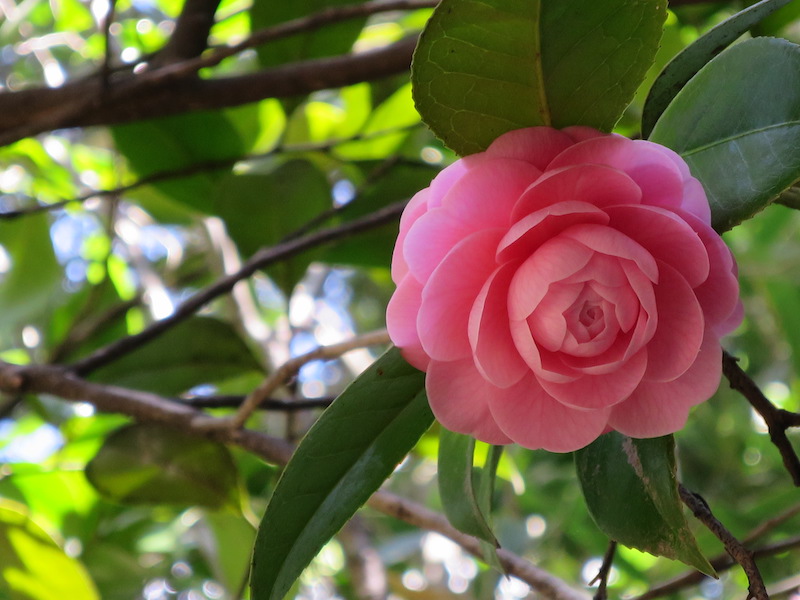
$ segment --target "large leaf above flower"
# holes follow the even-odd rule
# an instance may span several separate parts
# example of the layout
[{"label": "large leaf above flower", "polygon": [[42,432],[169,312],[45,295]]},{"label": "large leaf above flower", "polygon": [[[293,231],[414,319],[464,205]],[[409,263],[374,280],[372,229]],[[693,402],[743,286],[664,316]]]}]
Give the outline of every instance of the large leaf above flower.
[{"label": "large leaf above flower", "polygon": [[446,144],[462,155],[484,150],[492,140],[509,130],[536,125],[568,126],[585,125],[607,131],[611,129],[630,100],[654,58],[666,13],[666,2],[570,0],[543,2],[539,0],[442,0],[422,35],[415,54],[412,70],[415,102],[423,119]]}]

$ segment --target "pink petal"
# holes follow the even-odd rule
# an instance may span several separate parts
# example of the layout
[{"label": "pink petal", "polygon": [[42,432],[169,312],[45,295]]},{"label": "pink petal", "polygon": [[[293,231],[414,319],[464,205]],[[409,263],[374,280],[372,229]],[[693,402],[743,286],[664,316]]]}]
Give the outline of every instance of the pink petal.
[{"label": "pink petal", "polygon": [[647,366],[647,353],[643,350],[634,355],[615,371],[602,375],[584,375],[569,383],[559,383],[540,379],[541,386],[552,396],[566,406],[581,409],[598,409],[610,407],[623,401],[633,392],[640,383]]},{"label": "pink petal", "polygon": [[416,194],[406,206],[401,216],[398,237],[396,241],[392,259],[391,272],[393,281],[398,285],[408,271],[408,266],[403,255],[403,246],[409,230],[412,226],[428,209],[428,198],[430,191],[427,187]]},{"label": "pink petal", "polygon": [[693,288],[700,285],[707,279],[709,272],[709,260],[706,248],[699,236],[688,223],[676,215],[661,208],[640,205],[608,207],[607,212],[612,219],[609,226],[622,232],[645,248],[652,256],[665,262],[679,271]]},{"label": "pink petal", "polygon": [[593,164],[600,164],[615,168],[625,173],[640,187],[642,194],[641,203],[675,209],[680,207],[683,190],[683,177],[679,168],[670,157],[663,153],[657,144],[641,140],[630,140],[621,136],[603,136],[589,139],[579,143],[564,151],[548,166],[550,170],[572,165]]},{"label": "pink petal", "polygon": [[431,408],[438,421],[446,428],[456,432],[471,435],[480,440],[492,444],[508,444],[511,440],[500,430],[490,412],[489,403],[494,395],[500,391],[485,380],[476,369],[471,359],[448,362],[432,361],[429,366],[426,378],[426,390]]},{"label": "pink petal", "polygon": [[681,204],[681,209],[696,216],[706,224],[710,225],[711,221],[711,211],[708,199],[702,184],[693,177],[684,181],[683,196],[683,200]]},{"label": "pink petal", "polygon": [[488,230],[474,233],[457,244],[447,255],[432,274],[422,291],[422,300],[416,323],[423,349],[435,360],[448,361],[464,358],[472,353],[468,336],[469,316],[473,305],[485,283],[497,266],[494,257],[502,231]]},{"label": "pink petal", "polygon": [[451,250],[462,240],[472,232],[470,228],[463,223],[452,218],[446,209],[441,207],[430,210],[419,218],[409,230],[403,244],[403,257],[411,274],[421,282],[427,281],[434,270]]},{"label": "pink petal", "polygon": [[466,224],[472,230],[509,226],[511,210],[522,194],[540,175],[540,171],[525,161],[509,159],[486,159],[476,162],[472,168],[453,184],[442,199],[442,207],[448,210],[450,215]]},{"label": "pink petal", "polygon": [[550,285],[545,296],[528,318],[527,321],[534,339],[540,347],[553,352],[560,350],[563,344],[568,331],[568,324],[564,314],[582,293],[584,285],[580,284],[564,284],[557,282]]},{"label": "pink petal", "polygon": [[509,286],[515,271],[514,266],[504,266],[495,271],[486,282],[474,303],[469,319],[469,338],[477,368],[488,381],[497,387],[506,388],[518,382],[529,371],[528,367],[521,357],[515,345],[511,334],[507,307]]},{"label": "pink petal", "polygon": [[659,321],[653,283],[630,261],[621,261],[621,265],[625,271],[631,289],[637,297],[639,305],[639,313],[634,327],[629,349],[629,356],[638,351],[653,338]]},{"label": "pink petal", "polygon": [[544,449],[554,452],[570,452],[586,446],[599,436],[605,428],[609,413],[608,409],[589,411],[580,411],[569,408],[558,402],[547,394],[532,376],[528,376],[516,385],[491,397],[489,401],[492,415],[500,427],[514,442],[531,449]]},{"label": "pink petal", "polygon": [[613,256],[633,261],[644,274],[654,283],[658,281],[658,270],[655,259],[645,248],[625,234],[607,226],[588,224],[580,224],[572,227],[562,233],[561,237],[572,239],[595,251],[606,255]]},{"label": "pink petal", "polygon": [[596,137],[615,136],[619,134],[608,134],[586,126],[571,126],[560,130],[570,136],[574,142],[579,142]]},{"label": "pink petal", "polygon": [[571,201],[583,202],[602,208],[610,205],[623,204],[639,204],[642,193],[639,186],[627,175],[620,171],[603,165],[593,164],[580,164],[549,170],[538,179],[534,185],[527,189],[513,209],[512,218],[516,222],[527,215],[557,203]]},{"label": "pink petal", "polygon": [[643,381],[627,400],[613,408],[609,423],[615,430],[632,437],[643,438],[655,437],[669,434],[681,429],[684,425],[690,408],[705,401],[717,391],[721,376],[721,349],[717,336],[707,329],[703,342],[695,362],[685,373],[675,380],[668,382]]},{"label": "pink petal", "polygon": [[555,129],[547,127],[532,127],[528,128],[513,130],[498,137],[486,150],[487,155],[495,157],[509,158],[526,161],[543,172],[554,157],[574,143],[572,138],[568,135]]},{"label": "pink petal", "polygon": [[525,259],[546,241],[556,236],[565,229],[575,224],[584,223],[606,224],[610,220],[604,211],[588,203],[575,201],[565,201],[547,207],[525,216],[511,227],[501,242],[498,254],[498,262],[505,262],[515,259]]},{"label": "pink petal", "polygon": [[572,275],[584,267],[592,257],[593,252],[584,245],[563,237],[563,235],[545,243],[519,267],[511,283],[508,304],[510,319],[520,321],[530,315],[546,294],[550,283],[562,280]]},{"label": "pink petal", "polygon": [[736,274],[736,264],[730,251],[720,236],[710,227],[691,215],[685,215],[688,221],[698,234],[707,249],[710,263],[709,275],[706,281],[695,289],[695,293],[702,307],[708,324],[720,335],[730,332],[742,322],[739,318],[740,311],[739,286]]},{"label": "pink petal", "polygon": [[442,199],[458,180],[464,176],[474,165],[480,164],[482,155],[471,155],[460,159],[451,164],[438,173],[429,186],[430,192],[429,203],[429,208],[438,208],[441,204]]},{"label": "pink petal", "polygon": [[684,373],[694,362],[703,339],[704,325],[703,313],[692,289],[686,281],[675,269],[664,263],[659,263],[661,279],[654,288],[658,313],[658,326],[653,337],[647,344],[648,364],[646,379],[656,381],[670,381]]},{"label": "pink petal", "polygon": [[395,291],[387,306],[386,322],[390,338],[394,344],[400,348],[405,359],[412,365],[421,370],[426,370],[429,359],[422,349],[421,343],[417,334],[416,321],[421,303],[422,286],[412,277],[406,277]]}]

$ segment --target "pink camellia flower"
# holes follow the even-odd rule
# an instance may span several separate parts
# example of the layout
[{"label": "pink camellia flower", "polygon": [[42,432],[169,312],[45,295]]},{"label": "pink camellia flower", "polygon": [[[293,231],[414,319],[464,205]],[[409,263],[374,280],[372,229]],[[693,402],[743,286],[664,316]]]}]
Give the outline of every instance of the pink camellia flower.
[{"label": "pink camellia flower", "polygon": [[682,428],[691,407],[708,399],[718,388],[721,374],[720,337],[735,328],[742,319],[735,263],[727,247],[710,225],[710,208],[702,187],[676,153],[660,145],[578,127],[561,130],[537,127],[502,134],[485,152],[463,158],[448,167],[410,201],[402,217],[391,270],[397,289],[388,306],[387,323],[391,338],[411,364],[427,372],[426,389],[433,412],[443,426],[493,444],[517,443],[528,448],[565,452],[582,448],[610,429],[637,438],[661,436]]}]

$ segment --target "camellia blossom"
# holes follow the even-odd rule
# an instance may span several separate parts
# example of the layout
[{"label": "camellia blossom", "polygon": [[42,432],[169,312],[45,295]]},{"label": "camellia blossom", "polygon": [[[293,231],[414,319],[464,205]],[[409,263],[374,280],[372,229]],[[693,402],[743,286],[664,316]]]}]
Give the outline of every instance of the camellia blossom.
[{"label": "camellia blossom", "polygon": [[426,372],[426,388],[432,410],[443,426],[493,444],[517,443],[528,448],[565,452],[580,449],[610,429],[638,439],[669,434],[684,426],[690,408],[706,400],[717,390],[721,375],[720,337],[738,326],[742,317],[735,263],[728,248],[710,225],[710,208],[703,189],[678,154],[657,144],[578,127],[559,130],[539,126],[505,133],[484,152],[463,158],[443,170],[428,187],[415,195],[403,213],[391,271],[397,288],[388,306],[387,323],[391,338],[411,364]]}]

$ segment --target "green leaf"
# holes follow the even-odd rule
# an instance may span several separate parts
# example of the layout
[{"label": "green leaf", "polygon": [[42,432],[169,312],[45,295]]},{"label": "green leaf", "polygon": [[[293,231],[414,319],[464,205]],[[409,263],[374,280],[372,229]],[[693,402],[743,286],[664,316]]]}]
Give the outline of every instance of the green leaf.
[{"label": "green leaf", "polygon": [[162,424],[151,423],[125,426],[112,433],[92,460],[86,466],[86,475],[91,484],[105,497],[123,504],[162,504],[182,506],[204,506],[212,509],[231,508],[237,512],[240,506],[237,468],[225,445],[196,437]]},{"label": "green leaf", "polygon": [[[199,164],[235,158],[244,155],[252,140],[245,138],[242,112],[236,112],[233,121],[223,112],[192,113],[129,124],[114,126],[112,132],[116,146],[126,157],[133,171],[141,178],[160,173],[179,170]],[[152,189],[165,196],[159,200],[157,196],[142,194],[141,190],[137,191],[137,197],[141,196],[146,208],[164,219],[177,220],[185,209],[207,212],[212,210],[211,193],[214,182],[231,169],[225,168],[217,170],[206,170],[152,184]],[[257,114],[253,111],[251,119],[256,120]],[[250,129],[255,129],[255,123]]]},{"label": "green leaf", "polygon": [[99,600],[99,596],[92,581],[83,565],[77,560],[67,555],[61,548],[41,527],[31,520],[24,506],[0,498],[0,597],[12,600]]},{"label": "green leaf", "polygon": [[784,40],[768,38],[757,38],[734,45],[707,64],[681,91],[659,119],[649,139],[671,148],[686,160],[694,176],[702,182],[712,208],[712,225],[721,233],[762,209],[800,177],[800,47]]},{"label": "green leaf", "polygon": [[417,108],[424,120],[447,145],[462,155],[483,150],[499,135],[513,129],[538,125],[566,126],[585,125],[609,131],[630,101],[654,58],[666,13],[666,1],[639,2],[628,0],[562,0],[558,2],[535,0],[442,0],[420,38],[412,66],[412,80]]},{"label": "green leaf", "polygon": [[200,384],[219,383],[238,376],[262,371],[261,365],[230,324],[208,317],[193,317],[176,326],[148,344],[97,370],[89,376],[92,381],[143,390],[165,395],[176,395]]},{"label": "green leaf", "polygon": [[[290,62],[345,53],[349,51],[361,31],[366,18],[355,18],[336,23],[330,23],[320,28],[269,42],[256,48],[261,66],[271,67]],[[260,1],[254,2],[250,10],[251,26],[254,31],[339,6],[352,4],[352,0],[305,0],[301,2],[286,2]]]},{"label": "green leaf", "polygon": [[762,0],[734,15],[710,30],[675,56],[662,71],[651,87],[642,112],[642,137],[648,137],[661,114],[684,86],[701,68],[730,44],[763,19],[792,0]]},{"label": "green leaf", "polygon": [[254,550],[251,584],[253,600],[282,600],[296,579],[322,547],[346,522],[392,472],[434,420],[424,390],[424,374],[405,363],[397,348],[389,350],[348,387],[336,401],[327,409],[301,442],[278,483],[259,528]]},{"label": "green leaf", "polygon": [[[11,269],[4,275],[0,275],[0,307],[2,307],[2,319],[0,319],[0,332],[7,329],[11,330],[44,318],[44,315],[64,298],[61,282],[62,271],[55,256],[49,230],[50,225],[48,214],[31,215],[13,222],[0,222],[0,245],[8,256]],[[0,250],[0,263],[4,255]]]},{"label": "green leaf", "polygon": [[600,529],[612,539],[627,546],[656,555],[679,560],[711,576],[715,576],[715,571],[699,550],[684,515],[677,485],[674,438],[670,436],[651,439],[633,439],[612,431],[602,436],[587,447],[575,453],[577,473],[590,514]]},{"label": "green leaf", "polygon": [[[225,221],[228,233],[236,243],[241,253],[248,256],[265,246],[276,244],[288,234],[333,206],[330,187],[323,173],[309,162],[302,160],[293,160],[279,166],[268,174],[250,173],[229,175],[218,183],[214,191],[213,200],[216,212]],[[282,261],[269,269],[270,276],[288,293],[303,275],[308,265],[318,253],[306,252],[287,261]]]},{"label": "green leaf", "polygon": [[476,487],[477,481],[473,474],[473,461],[476,441],[473,437],[452,432],[443,428],[440,434],[438,462],[438,476],[439,490],[443,509],[451,524],[460,531],[479,538],[495,546],[499,545],[487,520],[488,515],[479,504]]}]

